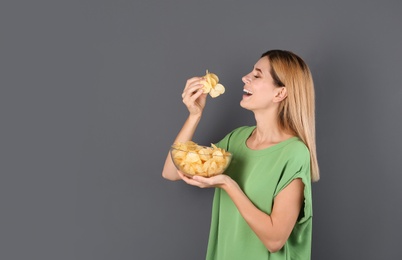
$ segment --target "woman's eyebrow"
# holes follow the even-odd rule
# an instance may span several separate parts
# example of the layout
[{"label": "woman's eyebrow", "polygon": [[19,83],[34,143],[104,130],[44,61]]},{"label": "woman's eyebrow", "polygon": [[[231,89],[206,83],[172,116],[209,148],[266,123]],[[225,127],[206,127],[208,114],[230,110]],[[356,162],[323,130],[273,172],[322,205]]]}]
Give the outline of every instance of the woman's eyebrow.
[{"label": "woman's eyebrow", "polygon": [[253,69],[262,74],[262,70],[258,68],[253,67],[255,68]]}]

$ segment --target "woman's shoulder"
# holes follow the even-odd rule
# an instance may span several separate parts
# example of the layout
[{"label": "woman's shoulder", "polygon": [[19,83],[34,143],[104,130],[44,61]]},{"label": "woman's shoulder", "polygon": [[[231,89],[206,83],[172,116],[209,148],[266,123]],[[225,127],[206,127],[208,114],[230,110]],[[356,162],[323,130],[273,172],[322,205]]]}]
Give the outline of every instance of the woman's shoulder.
[{"label": "woman's shoulder", "polygon": [[288,143],[283,147],[287,154],[296,159],[296,158],[300,160],[310,160],[310,153],[308,148],[304,142],[298,137],[293,137],[286,141],[284,141]]},{"label": "woman's shoulder", "polygon": [[241,126],[236,128],[230,132],[220,141],[216,144],[217,146],[225,149],[228,150],[230,145],[230,148],[232,148],[233,144],[240,144],[245,140],[246,140],[251,133],[255,127],[249,126]]},{"label": "woman's shoulder", "polygon": [[246,135],[248,137],[252,132],[255,128],[255,126],[241,126],[236,128],[231,132],[232,136],[233,134],[238,135]]}]

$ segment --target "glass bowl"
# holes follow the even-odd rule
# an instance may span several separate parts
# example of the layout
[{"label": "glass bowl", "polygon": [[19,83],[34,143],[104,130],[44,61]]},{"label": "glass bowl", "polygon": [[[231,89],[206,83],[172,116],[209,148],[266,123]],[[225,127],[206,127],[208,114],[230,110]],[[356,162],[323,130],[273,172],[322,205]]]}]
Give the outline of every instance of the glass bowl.
[{"label": "glass bowl", "polygon": [[205,177],[210,177],[218,175],[223,173],[227,168],[230,164],[232,158],[232,154],[224,150],[213,145],[212,147],[204,146],[195,144],[191,142],[190,145],[181,143],[179,144],[175,144],[170,148],[170,152],[172,160],[177,169],[187,176],[191,177],[197,175]]}]

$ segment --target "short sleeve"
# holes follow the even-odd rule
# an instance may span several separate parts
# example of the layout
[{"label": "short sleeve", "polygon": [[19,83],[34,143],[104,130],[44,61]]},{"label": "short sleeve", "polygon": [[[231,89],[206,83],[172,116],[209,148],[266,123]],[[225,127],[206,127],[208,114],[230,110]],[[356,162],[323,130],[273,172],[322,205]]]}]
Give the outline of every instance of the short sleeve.
[{"label": "short sleeve", "polygon": [[298,153],[296,157],[288,162],[283,171],[280,179],[276,188],[275,195],[276,196],[289,184],[295,179],[300,178],[304,185],[304,197],[303,210],[301,210],[299,218],[297,223],[302,223],[312,217],[312,201],[311,188],[310,165],[310,156],[308,151],[306,147],[307,151],[302,153]]}]

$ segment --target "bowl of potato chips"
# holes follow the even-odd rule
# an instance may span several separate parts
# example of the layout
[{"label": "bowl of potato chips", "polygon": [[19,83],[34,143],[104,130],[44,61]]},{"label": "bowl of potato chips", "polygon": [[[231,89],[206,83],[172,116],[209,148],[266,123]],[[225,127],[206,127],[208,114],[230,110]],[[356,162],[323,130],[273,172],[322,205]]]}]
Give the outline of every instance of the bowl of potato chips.
[{"label": "bowl of potato chips", "polygon": [[188,141],[183,143],[176,143],[171,146],[170,153],[175,166],[180,171],[184,174],[190,177],[197,175],[205,177],[210,177],[221,174],[226,170],[230,163],[232,158],[232,154],[228,152],[223,149],[217,147],[213,144],[211,144],[211,147],[199,145],[192,141]]}]

